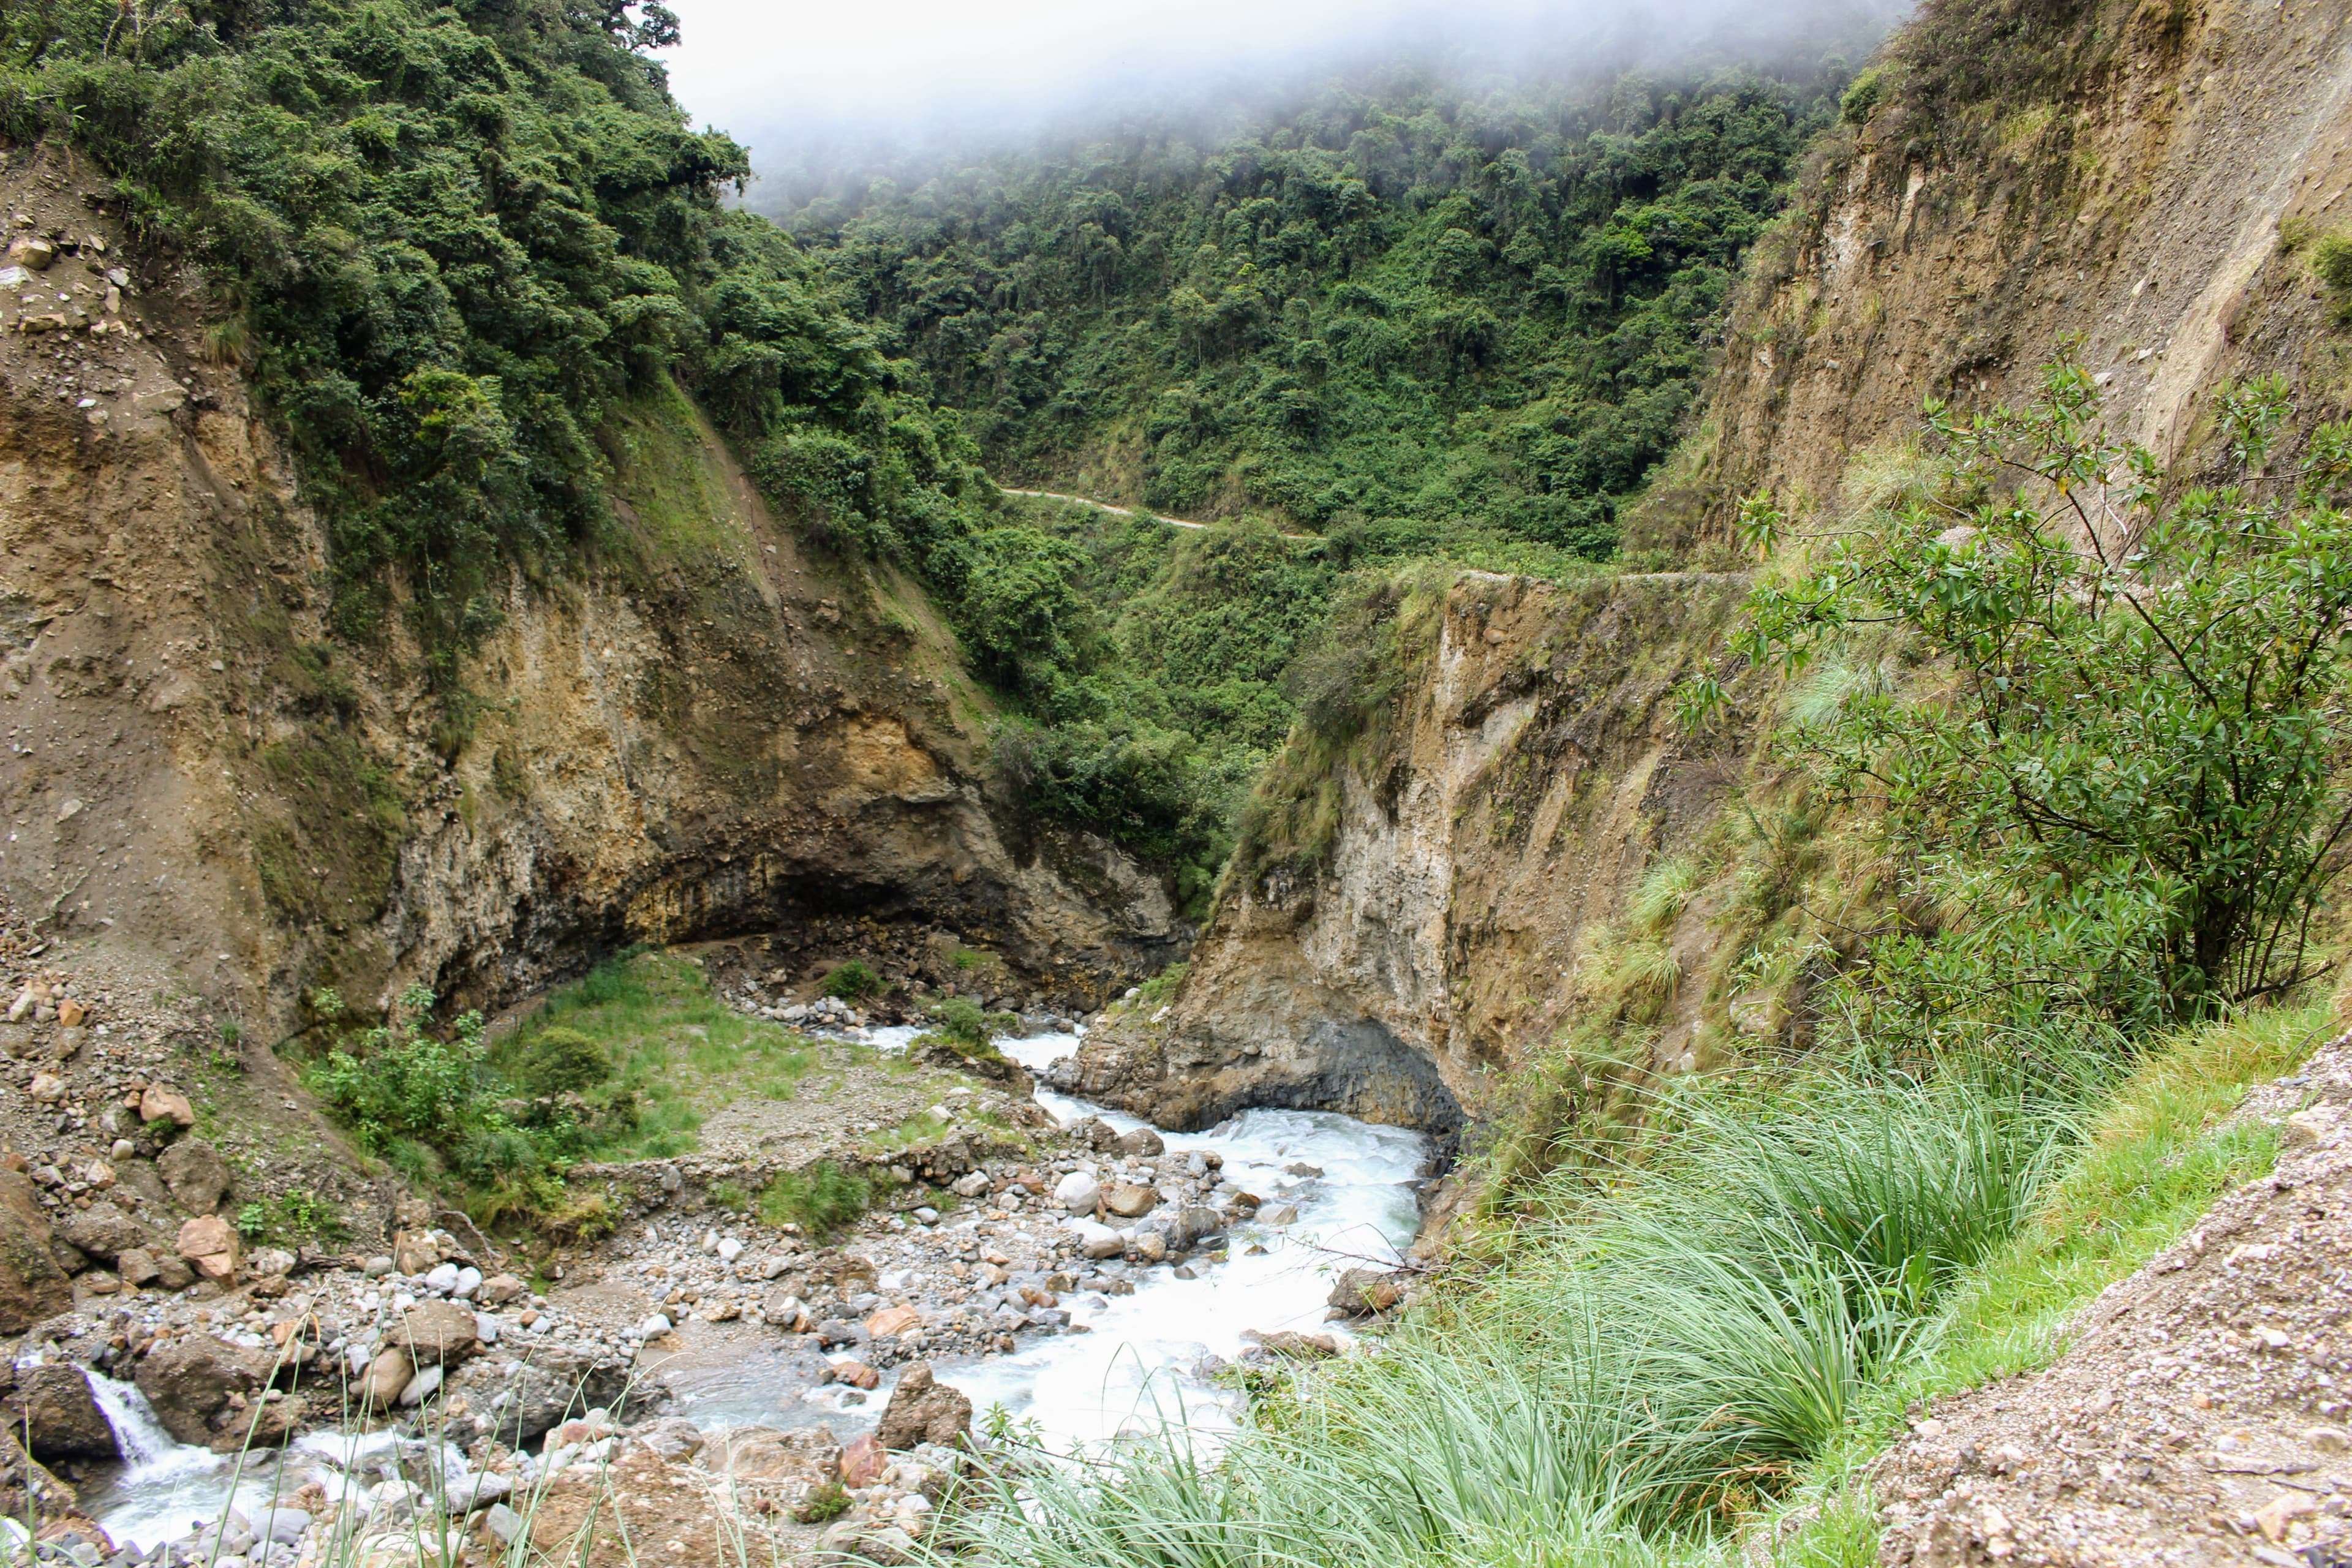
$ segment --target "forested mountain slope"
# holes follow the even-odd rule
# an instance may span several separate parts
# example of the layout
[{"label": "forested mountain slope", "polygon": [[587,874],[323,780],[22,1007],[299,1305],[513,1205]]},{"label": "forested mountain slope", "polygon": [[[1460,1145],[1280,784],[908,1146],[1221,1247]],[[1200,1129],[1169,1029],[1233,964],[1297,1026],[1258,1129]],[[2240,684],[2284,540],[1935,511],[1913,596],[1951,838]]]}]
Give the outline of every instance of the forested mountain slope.
[{"label": "forested mountain slope", "polygon": [[1103,984],[1179,938],[1159,883],[1108,844],[1013,821],[983,799],[991,700],[918,581],[993,515],[955,422],[906,390],[869,331],[772,226],[719,203],[745,160],[723,134],[690,132],[646,51],[675,36],[667,12],[554,2],[141,5],[58,0],[0,11],[0,170],[15,242],[0,360],[0,587],[15,734],[0,784],[16,833],[0,867],[6,896],[57,933],[167,951],[248,1016],[294,1021],[325,991],[373,1004],[411,979],[488,1000],[621,942],[760,922],[817,900],[995,929],[1040,964],[1091,951]]},{"label": "forested mountain slope", "polygon": [[1609,78],[1586,66],[1550,82],[1474,81],[1434,69],[1403,69],[1326,86],[1290,104],[1236,112],[1211,126],[1182,111],[1142,112],[994,156],[912,162],[881,179],[782,182],[775,195],[755,193],[923,372],[929,395],[957,409],[1000,478],[1056,481],[1190,517],[1264,510],[1343,537],[1347,552],[1398,555],[1482,535],[1605,558],[1615,544],[1617,508],[1668,448],[1706,364],[1738,258],[1780,205],[1806,138],[1834,119],[1846,66],[1874,37],[1858,26],[1835,51],[1761,72],[1681,68]]}]

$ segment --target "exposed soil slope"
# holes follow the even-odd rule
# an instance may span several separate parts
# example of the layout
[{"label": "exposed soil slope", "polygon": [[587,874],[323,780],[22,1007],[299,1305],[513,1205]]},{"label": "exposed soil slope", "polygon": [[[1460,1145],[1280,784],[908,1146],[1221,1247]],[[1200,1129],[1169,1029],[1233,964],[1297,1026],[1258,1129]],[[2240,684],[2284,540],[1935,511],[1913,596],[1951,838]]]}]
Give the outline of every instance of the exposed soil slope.
[{"label": "exposed soil slope", "polygon": [[[2169,462],[2200,446],[2212,388],[2231,379],[2284,370],[2310,402],[2342,405],[2352,392],[2344,349],[2298,243],[2352,221],[2352,13],[2327,0],[2221,0],[2171,5],[2108,3],[2052,7],[1984,6],[1984,13],[2027,16],[2041,66],[1970,101],[1904,89],[1898,65],[1882,105],[1862,125],[1841,125],[1816,148],[1802,194],[1777,234],[1760,242],[1709,398],[1696,484],[1661,488],[1630,542],[1681,545],[1700,532],[1725,541],[1739,497],[1766,490],[1788,506],[1837,501],[1854,454],[1890,446],[1916,426],[1923,398],[1948,399],[1962,411],[2024,399],[2063,336],[2078,335],[2084,363],[2102,377],[2117,426]],[[1970,49],[1951,25],[1969,6],[1929,7],[1908,38],[1928,54]],[[1935,59],[1956,79],[1976,62]]]},{"label": "exposed soil slope", "polygon": [[478,1000],[515,994],[620,943],[772,927],[803,910],[854,908],[937,921],[998,947],[1038,985],[1084,997],[1181,952],[1181,931],[1157,881],[1100,841],[1008,836],[982,797],[979,763],[987,709],[937,616],[910,584],[873,580],[804,552],[684,397],[656,391],[605,434],[627,534],[561,581],[514,581],[487,613],[457,699],[437,690],[397,615],[368,648],[329,636],[321,536],[236,373],[205,357],[200,288],[162,258],[137,255],[93,170],[59,151],[19,148],[0,156],[0,206],[17,233],[49,237],[58,257],[0,300],[0,710],[9,746],[0,763],[0,888],[48,934],[159,953],[191,984],[250,1016],[293,1020],[299,996],[329,984],[363,1006],[414,979]]}]

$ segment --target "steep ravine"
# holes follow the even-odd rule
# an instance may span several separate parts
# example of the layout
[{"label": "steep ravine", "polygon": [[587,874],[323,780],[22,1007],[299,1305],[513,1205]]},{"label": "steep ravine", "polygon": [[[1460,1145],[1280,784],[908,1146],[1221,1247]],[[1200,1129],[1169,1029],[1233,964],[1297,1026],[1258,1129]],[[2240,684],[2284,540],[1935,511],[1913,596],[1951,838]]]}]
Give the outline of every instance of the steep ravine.
[{"label": "steep ravine", "polygon": [[[133,246],[88,166],[56,150],[16,148],[0,163],[0,205],[60,243],[55,264],[0,293],[0,630],[5,645],[0,891],[48,934],[155,959],[236,1013],[292,1024],[301,994],[326,984],[367,1005],[410,981],[485,1003],[522,992],[623,943],[772,928],[803,910],[863,910],[933,921],[1000,949],[1030,985],[1083,999],[1180,953],[1182,933],[1158,880],[1106,843],[1075,836],[1014,837],[982,798],[980,762],[988,706],[919,591],[810,557],[683,396],[660,390],[607,435],[625,532],[567,576],[511,581],[462,668],[462,694],[434,690],[397,609],[366,640],[330,635],[323,538],[238,374],[203,353],[200,286]],[[128,269],[110,308],[108,268]]]},{"label": "steep ravine", "polygon": [[[1073,1079],[1079,1091],[1174,1128],[1198,1127],[1251,1104],[1330,1110],[1447,1132],[1485,1110],[1488,1077],[1558,1030],[1576,1005],[1570,976],[1591,925],[1613,915],[1653,854],[1690,837],[1738,780],[1736,752],[1687,741],[1676,725],[1672,691],[1710,652],[1746,590],[1742,574],[1686,573],[1606,577],[1565,585],[1469,573],[1446,588],[1429,649],[1383,742],[1351,747],[1337,769],[1340,812],[1325,855],[1233,878],[1177,999],[1161,1012],[1129,1015],[1088,1038]],[[1660,1035],[1657,1066],[1689,1066],[1686,1018]]]},{"label": "steep ravine", "polygon": [[[1964,411],[2031,396],[2043,364],[2074,337],[2118,428],[2193,473],[2210,439],[2211,394],[2228,380],[2284,372],[2311,420],[2343,413],[2346,342],[2305,247],[2352,220],[2352,19],[2337,5],[2224,4],[2199,6],[2098,5],[2000,10],[2000,68],[1974,98],[1912,73],[1976,45],[1950,36],[1970,9],[1935,6],[1887,47],[1876,107],[1817,146],[1790,216],[1759,245],[1727,329],[1725,358],[1685,450],[1637,511],[1627,545],[1706,566],[1739,567],[1731,530],[1741,497],[1768,492],[1801,518],[1834,520],[1917,435],[1923,399],[1950,398]],[[1348,750],[1333,769],[1340,808],[1327,856],[1229,880],[1181,988],[1166,1005],[1126,1016],[1090,1037],[1073,1079],[1086,1093],[1181,1128],[1263,1102],[1328,1108],[1444,1131],[1483,1114],[1496,1077],[1576,1021],[1579,943],[1622,911],[1645,866],[1692,843],[1729,799],[1770,784],[1748,765],[1754,736],[1682,737],[1669,692],[1686,671],[1738,672],[1723,646],[1746,584],[1737,572],[1630,575],[1560,586],[1465,574],[1448,596],[1435,653],[1407,679],[1385,746]],[[1777,998],[1742,1019],[1711,958],[1721,936],[1695,908],[1663,940],[1685,980],[1648,1027],[1643,1071],[1686,1070],[1745,1032],[1778,1032]]]}]

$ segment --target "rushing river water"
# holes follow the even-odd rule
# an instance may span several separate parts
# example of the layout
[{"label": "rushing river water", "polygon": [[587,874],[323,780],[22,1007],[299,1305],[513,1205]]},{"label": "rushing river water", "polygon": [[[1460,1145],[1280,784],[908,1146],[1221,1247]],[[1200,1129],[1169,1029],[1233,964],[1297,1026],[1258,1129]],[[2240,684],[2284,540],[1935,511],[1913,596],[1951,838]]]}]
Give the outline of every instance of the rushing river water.
[{"label": "rushing river water", "polygon": [[[982,1409],[1000,1404],[1014,1417],[1035,1421],[1053,1447],[1094,1441],[1179,1417],[1199,1429],[1214,1430],[1230,1425],[1232,1392],[1211,1385],[1192,1370],[1208,1357],[1231,1358],[1244,1349],[1248,1331],[1319,1331],[1335,1273],[1360,1263],[1392,1263],[1415,1232],[1418,1215],[1415,1184],[1431,1151],[1423,1134],[1324,1112],[1252,1109],[1202,1134],[1164,1134],[1170,1152],[1213,1151],[1223,1156],[1224,1174],[1268,1203],[1296,1205],[1299,1216],[1286,1227],[1251,1224],[1235,1228],[1226,1263],[1200,1267],[1199,1278],[1185,1281],[1165,1268],[1139,1271],[1134,1294],[1090,1310],[1082,1296],[1064,1300],[1089,1333],[1046,1336],[1012,1355],[940,1371]],[[1076,1036],[1055,1035],[1002,1043],[1005,1052],[1039,1071],[1076,1048]],[[1065,1123],[1096,1115],[1124,1131],[1144,1122],[1041,1087],[1037,1100]],[[1320,1176],[1292,1174],[1290,1166],[1319,1167]]]},{"label": "rushing river water", "polygon": [[[1320,1330],[1333,1276],[1349,1266],[1393,1262],[1417,1226],[1416,1183],[1430,1152],[1423,1134],[1321,1112],[1252,1109],[1202,1134],[1165,1134],[1170,1152],[1216,1152],[1227,1176],[1267,1203],[1297,1207],[1293,1224],[1236,1226],[1223,1264],[1201,1263],[1189,1281],[1162,1267],[1137,1271],[1132,1296],[1064,1299],[1081,1331],[1038,1337],[1010,1355],[938,1368],[983,1412],[994,1406],[1035,1427],[1057,1451],[1177,1420],[1209,1435],[1230,1427],[1235,1395],[1201,1374],[1207,1359],[1236,1356],[1251,1331]],[[398,1432],[309,1434],[280,1456],[253,1455],[242,1464],[173,1440],[134,1387],[93,1375],[90,1383],[126,1458],[117,1474],[86,1489],[85,1506],[117,1542],[149,1547],[220,1517],[232,1488],[247,1516],[313,1479],[337,1497],[398,1446]],[[681,1391],[680,1412],[709,1427],[776,1420],[777,1401],[756,1356],[740,1361],[728,1379]],[[1055,1034],[999,1043],[1009,1056],[1038,1072],[1076,1049],[1076,1035]],[[1144,1122],[1041,1087],[1035,1099],[1066,1125],[1096,1115],[1124,1131]],[[914,1029],[882,1029],[870,1037],[884,1049],[902,1048]]]}]

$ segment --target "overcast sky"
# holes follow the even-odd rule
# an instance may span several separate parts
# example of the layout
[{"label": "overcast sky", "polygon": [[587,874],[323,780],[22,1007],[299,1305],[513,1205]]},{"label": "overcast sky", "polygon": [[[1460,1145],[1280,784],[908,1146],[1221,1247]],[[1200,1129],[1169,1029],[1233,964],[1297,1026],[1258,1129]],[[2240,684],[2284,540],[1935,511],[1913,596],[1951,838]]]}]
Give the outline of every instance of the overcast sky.
[{"label": "overcast sky", "polygon": [[1359,55],[1383,43],[1483,43],[1651,28],[1664,43],[1730,24],[1761,37],[1820,5],[1858,8],[1869,0],[670,0],[682,20],[684,45],[669,57],[674,91],[696,121],[730,130],[760,153],[802,132],[1019,125],[1095,98],[1176,93],[1208,76],[1265,76]]}]

